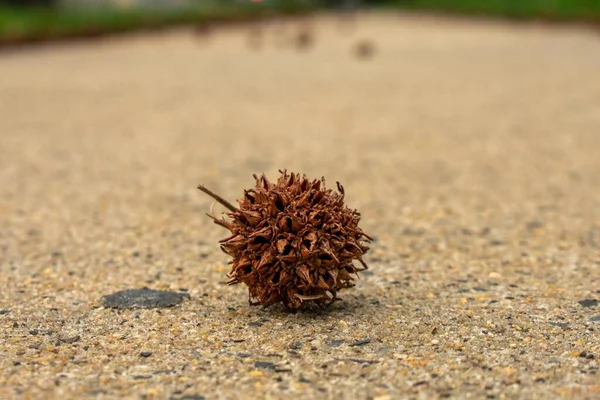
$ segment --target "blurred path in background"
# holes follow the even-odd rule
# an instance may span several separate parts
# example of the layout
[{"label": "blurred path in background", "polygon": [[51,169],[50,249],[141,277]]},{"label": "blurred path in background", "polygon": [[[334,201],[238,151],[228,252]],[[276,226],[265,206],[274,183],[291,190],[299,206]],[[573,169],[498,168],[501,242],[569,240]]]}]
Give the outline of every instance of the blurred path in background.
[{"label": "blurred path in background", "polygon": [[[0,359],[0,397],[26,393],[35,398],[78,398],[103,392],[108,397],[177,398],[182,395],[233,398],[243,392],[250,398],[315,398],[326,393],[332,398],[402,398],[409,394],[425,398],[505,396],[523,398],[598,396],[599,309],[592,307],[600,289],[600,144],[600,37],[585,30],[361,13],[349,31],[337,17],[321,16],[302,26],[308,33],[299,39],[298,24],[267,23],[260,28],[236,27],[194,33],[188,30],[11,52],[0,58],[0,227],[0,324],[5,332]],[[226,234],[206,217],[212,201],[194,189],[199,182],[232,201],[253,185],[253,172],[275,177],[280,167],[343,183],[349,205],[362,211],[364,230],[378,239],[366,259],[372,267],[331,311],[286,315],[278,306],[266,311],[247,307],[245,287],[224,287],[227,260],[215,242]],[[117,313],[97,307],[102,296],[123,288],[187,289],[193,299],[172,310]],[[57,345],[57,336],[80,337],[72,344]],[[141,350],[154,353],[142,361]]]}]

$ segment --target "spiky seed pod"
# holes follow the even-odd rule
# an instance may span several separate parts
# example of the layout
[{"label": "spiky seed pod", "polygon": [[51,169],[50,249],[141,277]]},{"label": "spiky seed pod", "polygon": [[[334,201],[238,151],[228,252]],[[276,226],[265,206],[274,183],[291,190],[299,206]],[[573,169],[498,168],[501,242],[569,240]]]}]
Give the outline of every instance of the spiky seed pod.
[{"label": "spiky seed pod", "polygon": [[[222,250],[233,258],[231,271],[228,275],[230,284],[245,283],[249,288],[249,302],[253,305],[269,305],[281,302],[289,309],[300,309],[310,300],[320,305],[338,301],[337,292],[342,289],[353,287],[353,275],[368,268],[362,257],[369,249],[366,245],[372,239],[359,228],[360,213],[344,206],[344,188],[337,182],[338,192],[325,188],[325,179],[309,181],[304,175],[280,171],[281,175],[275,184],[271,183],[264,174],[258,178],[255,174],[256,185],[253,189],[245,190],[238,209],[203,186],[197,187],[228,208],[231,221],[212,217],[215,223],[228,229],[232,235],[220,241]],[[361,263],[362,268],[353,265],[354,259]]]}]

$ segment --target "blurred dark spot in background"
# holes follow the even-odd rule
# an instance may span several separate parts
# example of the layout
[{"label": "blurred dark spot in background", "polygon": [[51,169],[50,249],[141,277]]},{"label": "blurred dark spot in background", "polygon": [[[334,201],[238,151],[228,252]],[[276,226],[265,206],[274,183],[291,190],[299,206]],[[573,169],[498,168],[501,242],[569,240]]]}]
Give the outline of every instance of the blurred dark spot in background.
[{"label": "blurred dark spot in background", "polygon": [[[0,0],[0,45],[6,45],[76,37],[93,37],[135,30],[154,29],[185,25],[193,27],[199,37],[206,37],[207,31],[199,27],[203,23],[224,23],[265,20],[272,21],[286,17],[307,17],[321,11],[338,14],[340,33],[351,34],[358,29],[359,13],[364,10],[414,11],[471,15],[520,20],[579,23],[600,27],[600,1],[586,0],[363,0],[263,0],[259,2],[248,0]],[[287,32],[275,39],[279,46],[290,45],[289,34],[293,37],[294,46],[299,49],[307,49],[314,44],[314,32],[300,34]],[[249,43],[257,49],[264,40],[253,33]]]}]

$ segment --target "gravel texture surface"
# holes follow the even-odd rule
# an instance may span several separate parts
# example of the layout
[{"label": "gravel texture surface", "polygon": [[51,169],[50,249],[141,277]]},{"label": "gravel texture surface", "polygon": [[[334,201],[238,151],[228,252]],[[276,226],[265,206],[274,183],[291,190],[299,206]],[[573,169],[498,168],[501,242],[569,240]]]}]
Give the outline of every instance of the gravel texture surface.
[{"label": "gravel texture surface", "polygon": [[[183,31],[3,53],[0,63],[0,399],[43,399],[213,399],[268,398],[277,399],[600,398],[600,218],[600,35],[581,29],[372,14],[361,16],[354,26],[323,15],[310,23],[271,24],[264,28],[236,27],[200,36]],[[228,260],[216,244],[227,232],[207,218],[213,200],[195,189],[200,182],[233,202],[254,184],[253,172],[275,177],[281,167],[344,184],[348,204],[363,214],[362,228],[376,239],[366,259],[371,268],[332,307],[289,314],[280,305],[265,309],[248,306],[245,286],[225,286]],[[103,297],[119,290],[146,288],[184,293],[172,308],[130,309],[105,308]]]}]

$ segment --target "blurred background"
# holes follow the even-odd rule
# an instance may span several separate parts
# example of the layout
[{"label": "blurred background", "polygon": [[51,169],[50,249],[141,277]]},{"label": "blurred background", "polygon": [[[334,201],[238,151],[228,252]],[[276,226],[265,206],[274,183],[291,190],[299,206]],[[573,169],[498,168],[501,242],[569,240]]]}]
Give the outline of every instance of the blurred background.
[{"label": "blurred background", "polygon": [[[304,398],[337,398],[445,398],[453,390],[457,398],[556,397],[561,388],[589,384],[598,390],[597,361],[578,354],[599,354],[600,345],[579,302],[600,289],[600,75],[600,0],[430,0],[350,1],[219,0],[0,1],[0,78],[0,310],[11,310],[0,323],[10,331],[18,321],[23,332],[6,335],[19,346],[0,359],[0,390],[12,390],[6,398],[85,398],[104,393],[111,398],[154,398],[172,398],[175,389],[208,398],[228,396],[187,388],[188,382],[219,382],[211,386],[250,398],[264,398],[254,380],[239,379],[230,371],[248,367],[238,359],[220,364],[222,352],[284,352],[290,343],[304,342],[303,358],[289,357],[292,372],[280,383],[292,388],[306,372],[313,383],[294,395]],[[322,319],[321,328],[272,319],[262,329],[264,339],[234,343],[229,322],[216,326],[211,321],[236,321],[245,333],[256,312],[246,310],[246,288],[225,286],[228,260],[216,243],[227,234],[204,214],[221,215],[223,208],[195,188],[200,183],[232,202],[255,184],[252,174],[264,173],[274,181],[283,168],[315,178],[326,177],[329,189],[343,183],[348,206],[362,212],[361,228],[376,239],[366,259],[371,267],[340,305],[349,344],[363,337],[374,338],[368,346],[331,348],[325,344],[341,326]],[[137,341],[148,337],[121,322],[121,314],[107,313],[90,305],[118,289],[142,287],[190,291],[189,322],[178,333],[169,333],[171,320],[141,320],[154,339],[142,345],[155,350],[156,369],[176,368],[186,380],[162,373],[138,381],[139,349],[112,357],[121,344],[112,333]],[[51,352],[57,336],[26,334],[33,327],[61,333],[69,324],[90,347],[84,366],[67,361],[78,349]],[[373,364],[356,363],[322,368],[336,357],[375,360]],[[397,392],[372,392],[366,386],[401,387]],[[286,340],[268,351],[264,344],[280,335]],[[407,353],[420,364],[405,364],[399,353]],[[533,386],[524,394],[514,381]],[[64,372],[70,384],[54,384]],[[177,308],[168,317],[183,322]],[[308,328],[320,342],[313,342],[305,336]],[[32,368],[42,385],[32,385]],[[576,345],[586,336],[596,343]],[[273,390],[272,398],[289,397]],[[98,347],[96,337],[108,338]]]},{"label": "blurred background", "polygon": [[10,43],[41,40],[69,36],[88,36],[121,31],[152,28],[228,19],[252,18],[277,13],[287,14],[304,13],[321,9],[349,10],[370,7],[404,10],[420,10],[461,14],[496,16],[515,19],[534,19],[548,21],[576,21],[596,24],[600,21],[600,1],[594,0],[376,0],[0,0],[0,39],[3,44]]}]

